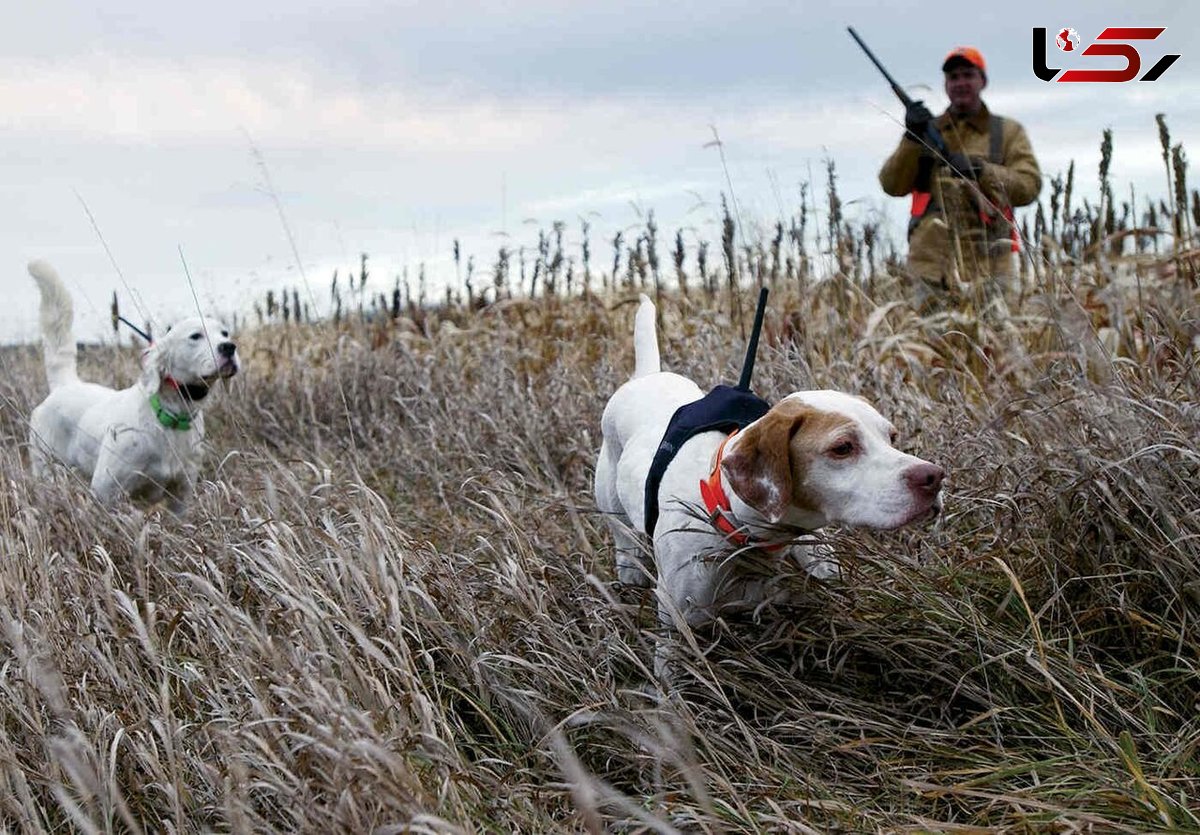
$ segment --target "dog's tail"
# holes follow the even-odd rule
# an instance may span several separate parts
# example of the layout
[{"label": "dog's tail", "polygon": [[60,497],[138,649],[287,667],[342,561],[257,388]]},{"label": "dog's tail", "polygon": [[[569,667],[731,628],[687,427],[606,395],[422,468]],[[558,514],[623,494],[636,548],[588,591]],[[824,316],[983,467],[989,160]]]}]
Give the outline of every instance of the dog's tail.
[{"label": "dog's tail", "polygon": [[654,304],[645,294],[640,294],[640,303],[635,317],[634,336],[635,362],[634,378],[660,372],[661,364],[657,340],[656,311]]},{"label": "dog's tail", "polygon": [[76,344],[72,333],[73,317],[73,306],[70,294],[55,270],[46,262],[38,260],[29,263],[28,271],[38,285],[41,297],[40,320],[43,341],[44,363],[50,389],[78,380],[77,369]]}]

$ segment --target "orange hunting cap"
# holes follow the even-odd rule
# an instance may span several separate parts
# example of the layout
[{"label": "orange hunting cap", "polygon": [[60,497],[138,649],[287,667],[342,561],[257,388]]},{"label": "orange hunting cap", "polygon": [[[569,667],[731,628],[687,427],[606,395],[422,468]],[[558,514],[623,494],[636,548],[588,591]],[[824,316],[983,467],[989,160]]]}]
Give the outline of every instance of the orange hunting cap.
[{"label": "orange hunting cap", "polygon": [[983,56],[977,48],[970,46],[957,46],[946,55],[942,66],[943,72],[947,71],[956,63],[962,62],[977,67],[981,72],[986,74],[986,64]]}]

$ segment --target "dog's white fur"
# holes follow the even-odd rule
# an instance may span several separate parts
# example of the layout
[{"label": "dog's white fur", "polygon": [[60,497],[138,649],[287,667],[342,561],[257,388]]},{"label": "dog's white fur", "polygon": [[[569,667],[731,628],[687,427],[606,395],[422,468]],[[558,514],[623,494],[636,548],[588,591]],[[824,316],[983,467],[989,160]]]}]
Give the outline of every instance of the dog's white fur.
[{"label": "dog's white fur", "polygon": [[[942,468],[893,448],[894,427],[863,398],[827,390],[794,392],[775,404],[767,414],[728,441],[722,461],[722,477],[734,516],[750,533],[767,540],[782,526],[812,531],[833,522],[889,530],[940,510]],[[618,580],[624,584],[648,585],[652,577],[644,561],[644,495],[647,472],[674,411],[704,395],[692,380],[660,370],[654,306],[644,294],[634,320],[635,373],[610,397],[602,417],[603,440],[595,470],[595,497],[599,509],[606,514],[616,543]],[[673,608],[694,626],[712,619],[728,607],[754,607],[770,594],[770,583],[738,571],[744,556],[730,553],[737,550],[694,509],[703,506],[698,483],[709,475],[724,432],[699,433],[683,444],[663,475],[659,491],[659,515],[653,535],[652,552],[662,619],[669,623]],[[767,555],[766,560],[795,559],[817,577],[837,572],[837,564],[809,546],[794,546],[788,554]]]},{"label": "dog's white fur", "polygon": [[[211,400],[216,381],[236,375],[241,365],[227,326],[211,318],[194,317],[178,322],[146,351],[139,382],[120,391],[80,380],[76,368],[76,345],[72,334],[73,306],[69,293],[53,267],[43,261],[34,261],[27,266],[41,293],[40,319],[49,396],[33,410],[30,420],[30,452],[35,475],[44,476],[53,460],[63,462],[88,477],[94,496],[109,505],[123,496],[146,502],[166,501],[171,512],[181,513],[194,489],[201,457],[204,428],[201,406]],[[155,392],[169,414],[190,416],[191,424],[187,430],[167,428],[157,418],[149,400]],[[195,400],[184,395],[189,390],[200,395]]]}]

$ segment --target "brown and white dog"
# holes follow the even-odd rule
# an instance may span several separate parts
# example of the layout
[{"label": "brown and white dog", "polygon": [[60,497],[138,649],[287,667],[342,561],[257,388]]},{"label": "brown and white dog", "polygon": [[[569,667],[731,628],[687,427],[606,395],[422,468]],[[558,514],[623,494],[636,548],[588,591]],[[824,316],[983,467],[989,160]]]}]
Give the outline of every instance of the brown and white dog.
[{"label": "brown and white dog", "polygon": [[[653,569],[643,562],[646,525],[644,505],[647,473],[671,418],[678,408],[703,396],[692,380],[660,369],[654,305],[642,295],[634,327],[635,373],[610,397],[602,417],[603,440],[595,471],[595,497],[599,509],[607,515],[616,545],[617,577],[622,584],[647,585],[656,580],[661,621],[669,624],[673,608],[693,626],[712,620],[724,609],[755,607],[771,594],[771,581],[738,570],[749,547],[762,554],[781,529],[812,531],[832,523],[891,530],[940,511],[943,468],[895,449],[895,427],[864,399],[836,391],[798,391],[780,400],[762,417],[731,436],[719,431],[702,432],[683,443],[663,474],[658,493],[659,516],[652,536]],[[816,577],[837,573],[837,563],[813,546],[797,545],[766,559],[795,559]]]},{"label": "brown and white dog", "polygon": [[54,269],[43,261],[33,261],[28,268],[41,293],[40,317],[49,396],[33,410],[30,419],[30,454],[35,475],[44,476],[52,461],[60,461],[87,476],[94,496],[108,505],[123,497],[150,503],[165,500],[173,513],[181,513],[193,491],[198,472],[204,434],[202,405],[208,401],[216,381],[231,378],[241,366],[227,327],[214,319],[194,317],[179,321],[145,352],[140,380],[132,386],[121,391],[79,380],[76,370],[76,345],[72,332],[73,308],[70,295]]}]

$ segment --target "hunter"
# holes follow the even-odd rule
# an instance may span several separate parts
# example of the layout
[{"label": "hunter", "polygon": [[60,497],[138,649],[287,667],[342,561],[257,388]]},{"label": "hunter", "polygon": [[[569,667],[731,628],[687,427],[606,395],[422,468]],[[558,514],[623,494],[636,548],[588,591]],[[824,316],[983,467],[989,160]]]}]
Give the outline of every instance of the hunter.
[{"label": "hunter", "polygon": [[[1013,219],[1013,208],[1030,204],[1036,199],[1041,187],[1041,173],[1025,130],[1016,120],[991,113],[980,97],[987,84],[985,57],[975,47],[963,46],[953,49],[943,61],[944,85],[949,102],[948,110],[936,118],[920,100],[906,106],[904,136],[879,173],[880,185],[891,196],[912,196],[907,267],[913,281],[916,305],[921,312],[936,311],[972,298],[980,309],[998,302],[1002,310],[1004,294],[1013,287],[1020,242]],[[944,139],[948,154],[937,156],[923,140],[931,120]]]}]

